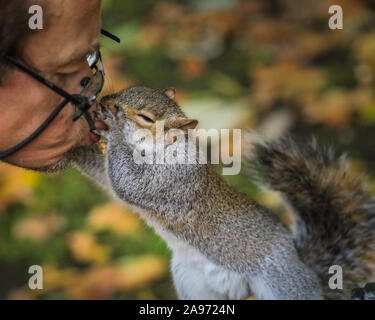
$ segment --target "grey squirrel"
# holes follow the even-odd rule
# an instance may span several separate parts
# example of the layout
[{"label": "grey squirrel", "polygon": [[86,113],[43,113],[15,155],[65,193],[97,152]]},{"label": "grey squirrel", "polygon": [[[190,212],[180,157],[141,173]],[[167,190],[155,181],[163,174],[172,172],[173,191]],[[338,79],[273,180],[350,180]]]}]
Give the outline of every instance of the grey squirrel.
[{"label": "grey squirrel", "polygon": [[[297,222],[294,233],[287,229],[277,217],[251,199],[228,184],[218,175],[210,164],[137,164],[132,156],[138,144],[133,135],[137,129],[147,128],[154,132],[156,121],[163,119],[167,128],[179,128],[188,134],[198,121],[187,118],[175,101],[173,88],[162,91],[145,87],[132,87],[103,98],[97,116],[108,125],[108,131],[99,131],[107,140],[107,152],[104,156],[96,146],[81,148],[74,155],[75,164],[87,175],[110,189],[115,196],[135,209],[165,240],[173,253],[171,268],[175,286],[180,299],[243,299],[253,295],[260,299],[345,299],[350,297],[350,291],[360,283],[370,281],[375,272],[375,203],[366,198],[359,179],[348,176],[343,159],[334,156],[332,152],[319,153],[315,145],[301,147],[287,139],[269,143],[259,138],[249,140],[251,147],[246,162],[264,185],[281,193],[295,214]],[[332,290],[328,287],[329,269],[333,265],[340,265],[343,269],[343,290]],[[178,140],[166,145],[166,149],[182,142],[184,149],[189,140]]]}]

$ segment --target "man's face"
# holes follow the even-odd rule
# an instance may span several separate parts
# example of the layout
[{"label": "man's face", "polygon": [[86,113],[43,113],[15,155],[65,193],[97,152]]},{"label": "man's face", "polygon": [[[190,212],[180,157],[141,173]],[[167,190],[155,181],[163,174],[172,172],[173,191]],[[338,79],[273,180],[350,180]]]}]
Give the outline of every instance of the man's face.
[{"label": "man's face", "polygon": [[[82,90],[80,83],[81,79],[92,74],[86,60],[86,55],[98,49],[101,24],[100,13],[100,0],[57,0],[48,2],[48,7],[43,12],[49,16],[44,18],[45,22],[44,29],[32,31],[31,35],[26,39],[22,47],[21,57],[22,62],[47,79],[71,94],[78,93]],[[0,90],[0,152],[10,148],[29,136],[50,114],[56,106],[62,102],[63,98],[21,71],[13,68],[5,78]],[[98,141],[98,137],[91,133],[86,121],[82,116],[77,122],[72,122],[72,116],[75,110],[72,104],[68,104],[48,127],[31,143],[5,160],[10,163],[27,168],[62,168],[66,166],[69,152],[76,147],[90,145]]]}]

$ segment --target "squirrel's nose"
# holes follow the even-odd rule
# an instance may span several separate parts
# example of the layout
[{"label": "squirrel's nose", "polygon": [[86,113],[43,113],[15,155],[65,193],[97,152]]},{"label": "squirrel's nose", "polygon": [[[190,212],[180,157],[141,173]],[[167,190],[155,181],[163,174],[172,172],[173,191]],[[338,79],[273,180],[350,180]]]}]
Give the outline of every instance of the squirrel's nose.
[{"label": "squirrel's nose", "polygon": [[115,100],[113,99],[117,96],[114,94],[109,94],[111,95],[107,95],[101,98],[100,103],[105,104],[111,104],[112,100]]}]

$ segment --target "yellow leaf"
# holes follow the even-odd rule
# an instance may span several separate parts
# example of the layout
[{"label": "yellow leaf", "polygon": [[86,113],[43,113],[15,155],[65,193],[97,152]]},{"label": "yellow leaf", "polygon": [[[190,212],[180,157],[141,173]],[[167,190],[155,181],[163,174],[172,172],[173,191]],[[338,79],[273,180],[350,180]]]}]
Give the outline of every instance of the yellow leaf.
[{"label": "yellow leaf", "polygon": [[5,209],[8,204],[18,201],[26,201],[32,198],[32,191],[38,184],[40,179],[40,175],[36,172],[30,171],[13,166],[4,163],[0,163],[0,212]]},{"label": "yellow leaf", "polygon": [[73,255],[78,261],[85,262],[98,262],[98,263],[107,261],[109,257],[109,248],[106,247],[97,243],[95,239],[93,234],[87,231],[78,231],[68,236],[68,245]]},{"label": "yellow leaf", "polygon": [[89,218],[89,224],[96,230],[101,230],[105,229],[110,230],[119,235],[124,235],[133,233],[139,230],[140,223],[139,218],[134,214],[119,203],[112,202],[94,208],[91,212]]},{"label": "yellow leaf", "polygon": [[79,273],[69,281],[64,283],[64,288],[67,295],[69,299],[106,299],[111,298],[114,293],[117,289],[116,273],[113,267],[105,265],[106,266],[97,266]]},{"label": "yellow leaf", "polygon": [[23,219],[17,222],[13,228],[13,233],[16,237],[23,238],[29,238],[36,242],[41,243],[45,242],[53,233],[62,227],[65,223],[65,219],[61,216],[57,214],[50,214],[48,215],[44,215],[30,216]]},{"label": "yellow leaf", "polygon": [[55,267],[55,266],[50,265],[46,265],[44,266],[43,267],[43,290],[47,290],[48,291],[58,289],[63,287],[66,285],[78,280],[79,278],[75,269],[68,269],[60,270]]},{"label": "yellow leaf", "polygon": [[119,287],[127,290],[136,288],[143,285],[148,282],[158,279],[164,275],[167,269],[166,261],[159,257],[151,255],[145,255],[130,259],[126,259],[124,263],[120,264],[117,269],[118,271],[118,283]]}]

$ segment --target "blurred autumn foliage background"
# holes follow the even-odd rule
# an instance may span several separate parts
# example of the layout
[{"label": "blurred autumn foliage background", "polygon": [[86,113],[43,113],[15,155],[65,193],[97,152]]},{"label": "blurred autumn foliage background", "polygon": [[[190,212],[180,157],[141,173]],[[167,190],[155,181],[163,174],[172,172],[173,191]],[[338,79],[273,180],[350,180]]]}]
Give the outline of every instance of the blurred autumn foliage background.
[{"label": "blurred autumn foliage background", "polygon": [[[369,174],[369,191],[374,193],[375,155],[375,108],[374,82],[375,68],[375,5],[373,1],[357,0],[303,0],[299,1],[229,0],[183,0],[177,1],[125,0],[103,0],[103,27],[121,38],[121,45],[102,38],[102,49],[107,77],[104,93],[110,93],[132,85],[140,84],[160,88],[171,86],[177,88],[177,99],[188,115],[199,119],[201,128],[234,128],[251,127],[268,136],[275,137],[289,133],[301,139],[308,139],[314,133],[322,143],[334,144],[338,150],[348,152],[356,168]],[[43,175],[0,164],[0,298],[15,299],[170,299],[176,297],[168,267],[170,253],[164,242],[134,214],[112,200],[99,188],[73,169],[58,175]],[[279,213],[284,214],[274,195],[259,193],[252,184],[240,176],[225,177],[240,189],[250,194]],[[27,286],[29,266],[35,264],[44,266],[44,289],[31,291]],[[332,30],[328,29],[329,5],[341,4],[344,14],[344,30]]]}]

